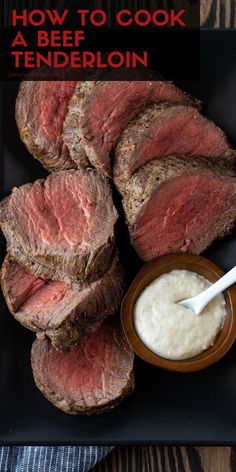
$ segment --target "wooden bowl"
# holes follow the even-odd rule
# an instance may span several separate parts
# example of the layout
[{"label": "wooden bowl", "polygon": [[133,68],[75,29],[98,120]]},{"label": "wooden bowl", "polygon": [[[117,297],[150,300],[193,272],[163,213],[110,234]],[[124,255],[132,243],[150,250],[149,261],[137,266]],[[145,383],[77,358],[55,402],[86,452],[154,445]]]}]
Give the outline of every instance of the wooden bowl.
[{"label": "wooden bowl", "polygon": [[232,345],[236,337],[236,286],[234,285],[224,292],[226,304],[226,316],[224,325],[217,338],[213,346],[212,346],[200,354],[191,358],[183,360],[171,360],[163,358],[154,353],[147,347],[143,343],[136,332],[134,325],[133,313],[136,300],[147,285],[148,285],[156,278],[175,269],[183,269],[195,272],[212,282],[214,282],[224,275],[224,272],[208,259],[200,256],[183,254],[185,255],[170,255],[161,257],[146,264],[137,275],[129,289],[124,299],[121,310],[121,319],[124,332],[132,348],[137,355],[145,361],[157,367],[171,371],[186,372],[191,372],[203,369],[215,363],[225,355]]}]

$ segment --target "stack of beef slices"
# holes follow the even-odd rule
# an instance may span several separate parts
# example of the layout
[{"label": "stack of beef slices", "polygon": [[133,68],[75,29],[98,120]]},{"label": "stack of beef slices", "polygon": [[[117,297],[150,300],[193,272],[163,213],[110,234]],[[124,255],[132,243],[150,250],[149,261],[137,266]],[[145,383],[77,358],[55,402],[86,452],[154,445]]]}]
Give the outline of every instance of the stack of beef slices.
[{"label": "stack of beef slices", "polygon": [[[223,131],[199,112],[199,103],[172,83],[160,80],[140,81],[125,81],[93,80],[71,83],[51,84],[48,113],[35,102],[35,107],[29,107],[24,95],[33,96],[38,94],[43,98],[49,86],[32,82],[23,84],[17,100],[17,120],[22,139],[37,158],[41,160],[48,170],[55,168],[80,168],[93,167],[103,174],[113,179],[116,187],[121,196],[132,244],[140,257],[145,261],[170,253],[188,252],[198,254],[207,248],[215,238],[223,236],[231,229],[236,217],[235,193],[235,172],[233,166],[236,153],[230,146]],[[35,123],[41,123],[36,133],[37,140],[35,140]],[[50,147],[50,154],[45,161],[44,157]],[[53,150],[51,144],[51,136],[54,136],[53,143]],[[45,129],[52,131],[46,134]],[[57,108],[59,113],[53,114]]]},{"label": "stack of beef slices", "polygon": [[1,274],[2,289],[10,311],[23,326],[37,333],[37,339],[32,350],[32,366],[36,383],[46,396],[57,406],[71,413],[99,413],[113,407],[127,394],[133,390],[133,354],[123,338],[117,316],[110,321],[105,319],[118,313],[125,289],[124,271],[120,263],[115,243],[114,230],[118,215],[112,199],[111,188],[107,178],[103,176],[94,169],[60,171],[51,174],[46,178],[13,189],[11,193],[0,205],[0,223],[7,242],[7,255],[3,263]]},{"label": "stack of beef slices", "polygon": [[41,162],[48,171],[78,168],[85,168],[91,165],[112,178],[112,169],[111,156],[122,133],[130,122],[143,110],[150,104],[168,102],[172,104],[181,104],[197,106],[198,102],[193,99],[169,82],[155,81],[108,81],[104,80],[96,81],[92,80],[79,82],[59,81],[23,81],[20,87],[16,103],[16,120],[20,136],[30,153]]}]

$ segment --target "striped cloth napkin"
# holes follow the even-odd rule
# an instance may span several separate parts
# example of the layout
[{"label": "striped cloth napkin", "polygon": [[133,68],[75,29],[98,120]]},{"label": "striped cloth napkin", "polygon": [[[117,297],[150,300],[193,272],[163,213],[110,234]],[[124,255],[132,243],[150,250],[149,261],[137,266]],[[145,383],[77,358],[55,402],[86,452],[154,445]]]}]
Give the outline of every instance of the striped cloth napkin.
[{"label": "striped cloth napkin", "polygon": [[24,446],[14,446],[10,447],[0,447],[0,472],[87,472],[106,456],[113,448],[111,447],[105,447],[89,446],[85,447],[75,446],[50,446],[46,447]]}]

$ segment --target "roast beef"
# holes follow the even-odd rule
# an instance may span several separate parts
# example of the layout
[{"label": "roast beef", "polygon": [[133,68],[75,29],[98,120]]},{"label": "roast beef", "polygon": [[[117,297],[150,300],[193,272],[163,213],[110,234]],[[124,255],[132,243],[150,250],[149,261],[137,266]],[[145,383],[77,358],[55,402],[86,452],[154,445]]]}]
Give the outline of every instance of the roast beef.
[{"label": "roast beef", "polygon": [[6,256],[2,267],[1,276],[2,289],[10,311],[19,322],[28,329],[36,331],[39,338],[48,337],[56,349],[62,351],[69,351],[79,344],[85,336],[95,331],[105,318],[118,312],[120,307],[125,287],[123,271],[117,257],[115,257],[110,270],[100,279],[82,291],[75,287],[71,287],[64,282],[46,281],[25,272],[10,256]]},{"label": "roast beef", "polygon": [[88,162],[84,154],[81,150],[74,154],[75,160],[70,158],[67,146],[63,143],[62,136],[63,124],[68,108],[68,102],[73,92],[77,82],[73,81],[23,81],[20,87],[16,103],[16,120],[21,138],[24,143],[31,154],[41,162],[47,170],[52,171],[74,168],[76,168],[78,163],[82,166],[86,166]]},{"label": "roast beef", "polygon": [[76,87],[72,96],[68,112],[64,126],[64,141],[68,147],[72,158],[79,153],[82,147],[85,151],[90,161],[95,168],[109,176],[112,175],[110,157],[111,152],[115,147],[122,132],[133,118],[150,103],[163,102],[189,104],[193,104],[193,100],[170,82],[156,81],[104,81],[87,81],[79,83]]},{"label": "roast beef", "polygon": [[131,393],[134,387],[133,364],[134,356],[125,339],[116,319],[110,318],[101,325],[97,331],[86,338],[81,345],[71,352],[67,353],[61,353],[55,350],[48,340],[36,340],[33,345],[31,358],[33,373],[36,384],[46,398],[59,408],[67,413],[76,414],[96,414],[111,410],[127,395]]},{"label": "roast beef", "polygon": [[60,280],[68,283],[79,282],[82,287],[101,277],[107,270],[113,257],[114,241],[114,226],[118,216],[112,200],[111,190],[106,178],[102,176],[92,169],[78,170],[63,171],[49,175],[45,180],[38,180],[31,184],[26,184],[18,188],[14,188],[10,196],[1,203],[0,210],[0,223],[7,241],[8,252],[26,271],[44,279]]},{"label": "roast beef", "polygon": [[231,149],[223,132],[213,122],[202,116],[196,108],[180,105],[173,106],[161,105],[152,105],[139,115],[125,130],[122,135],[115,152],[115,158],[113,171],[116,185],[122,194],[125,190],[126,183],[134,172],[148,161],[157,158],[161,158],[174,155],[179,156],[191,156],[195,157],[202,156],[213,158],[218,157],[228,159],[233,159],[236,153]]},{"label": "roast beef", "polygon": [[215,238],[223,236],[230,231],[235,221],[236,215],[236,178],[235,171],[222,162],[215,162],[200,158],[196,159],[169,157],[151,161],[137,171],[126,186],[126,191],[123,203],[129,228],[132,244],[141,258],[146,261],[165,254],[185,252],[199,254],[211,244]]}]

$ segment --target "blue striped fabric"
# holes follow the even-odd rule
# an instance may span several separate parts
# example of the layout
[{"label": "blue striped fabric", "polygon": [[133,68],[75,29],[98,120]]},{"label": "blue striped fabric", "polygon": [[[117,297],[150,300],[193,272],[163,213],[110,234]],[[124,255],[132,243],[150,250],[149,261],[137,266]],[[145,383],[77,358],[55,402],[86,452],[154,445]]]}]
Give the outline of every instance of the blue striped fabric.
[{"label": "blue striped fabric", "polygon": [[100,447],[90,446],[86,447],[72,446],[51,446],[46,447],[24,446],[16,446],[12,447],[0,447],[0,472],[87,472],[108,454],[112,449],[112,447]]}]

